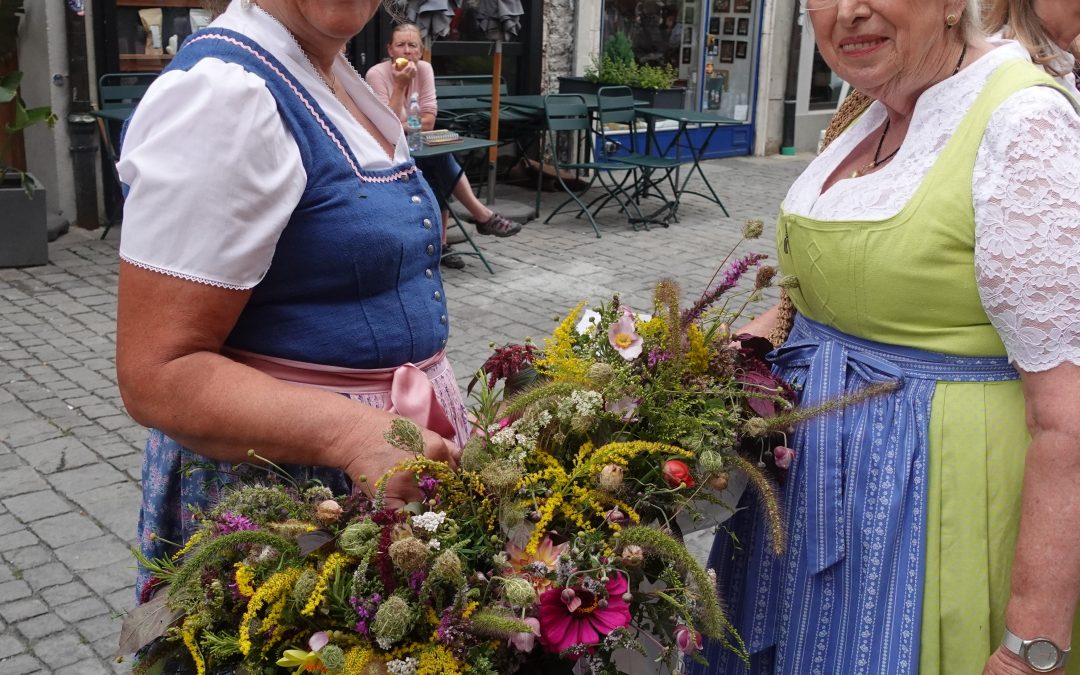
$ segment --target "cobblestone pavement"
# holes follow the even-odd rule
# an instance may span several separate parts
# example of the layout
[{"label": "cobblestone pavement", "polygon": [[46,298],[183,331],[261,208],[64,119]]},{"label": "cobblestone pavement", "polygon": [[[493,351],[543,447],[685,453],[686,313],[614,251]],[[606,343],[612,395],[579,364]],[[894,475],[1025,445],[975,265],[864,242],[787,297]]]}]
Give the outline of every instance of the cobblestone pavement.
[{"label": "cobblestone pavement", "polygon": [[[51,244],[49,266],[0,271],[0,674],[9,675],[43,672],[85,675],[127,671],[130,665],[112,660],[123,613],[133,605],[133,559],[129,551],[137,522],[141,449],[146,432],[126,415],[115,384],[114,335],[118,232],[101,242],[93,232],[73,231]],[[809,161],[809,157],[720,159],[702,165],[732,214],[726,219],[716,207],[690,195],[672,227],[633,232],[612,209],[602,214],[602,239],[595,238],[588,223],[561,214],[549,225],[535,221],[512,239],[477,238],[497,273],[490,276],[474,258],[464,270],[443,270],[452,323],[449,354],[461,382],[488,356],[490,344],[544,336],[554,327],[553,320],[583,298],[599,302],[618,290],[629,306],[649,308],[652,284],[662,276],[677,279],[688,295],[701,291],[736,240],[746,218],[762,218],[767,224],[764,239],[742,250],[772,251],[772,224],[784,192]],[[559,202],[557,194],[547,193],[542,214]]]}]

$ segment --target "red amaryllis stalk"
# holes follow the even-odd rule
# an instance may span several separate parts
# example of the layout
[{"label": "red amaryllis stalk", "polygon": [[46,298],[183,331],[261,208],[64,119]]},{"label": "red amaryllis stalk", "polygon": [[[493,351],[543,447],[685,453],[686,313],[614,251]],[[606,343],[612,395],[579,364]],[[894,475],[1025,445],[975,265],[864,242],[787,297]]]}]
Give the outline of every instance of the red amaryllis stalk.
[{"label": "red amaryllis stalk", "polygon": [[615,573],[606,584],[607,598],[579,587],[550,589],[541,594],[538,615],[540,623],[540,642],[548,652],[559,653],[574,647],[595,648],[603,638],[614,630],[629,625],[631,618],[628,603],[622,598],[628,589],[628,582],[621,574]]}]

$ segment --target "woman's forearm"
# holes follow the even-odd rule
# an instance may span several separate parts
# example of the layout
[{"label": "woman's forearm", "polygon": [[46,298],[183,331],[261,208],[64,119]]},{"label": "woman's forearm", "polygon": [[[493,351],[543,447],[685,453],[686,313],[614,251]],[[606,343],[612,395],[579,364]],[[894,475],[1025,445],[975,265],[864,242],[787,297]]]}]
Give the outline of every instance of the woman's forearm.
[{"label": "woman's forearm", "polygon": [[1041,373],[1021,373],[1032,440],[1026,458],[1020,524],[1012,570],[1012,588],[1006,615],[1006,626],[1023,638],[1048,637],[1061,647],[1069,646],[1076,607],[1080,597],[1080,366],[1065,363]]},{"label": "woman's forearm", "polygon": [[1044,431],[1037,434],[1029,447],[1026,461],[1020,526],[1012,572],[1012,591],[1006,613],[1006,625],[1016,634],[1026,639],[1048,637],[1061,647],[1069,647],[1077,603],[1080,598],[1080,438],[1061,432]]},{"label": "woman's forearm", "polygon": [[767,337],[774,329],[777,323],[779,304],[773,306],[746,324],[735,329],[737,334],[741,334],[748,333],[755,336],[762,337]]}]

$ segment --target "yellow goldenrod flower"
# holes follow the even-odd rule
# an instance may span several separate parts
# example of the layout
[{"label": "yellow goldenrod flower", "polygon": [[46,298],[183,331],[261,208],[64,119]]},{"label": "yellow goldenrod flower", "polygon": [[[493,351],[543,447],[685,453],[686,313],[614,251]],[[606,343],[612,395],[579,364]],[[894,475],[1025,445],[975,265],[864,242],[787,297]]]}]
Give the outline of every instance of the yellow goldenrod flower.
[{"label": "yellow goldenrod flower", "polygon": [[334,574],[337,569],[347,561],[347,557],[340,553],[336,552],[328,556],[324,563],[315,586],[305,606],[299,614],[306,616],[312,616],[315,610],[320,604],[327,589],[330,576]]},{"label": "yellow goldenrod flower", "polygon": [[291,588],[302,571],[297,568],[291,568],[277,573],[272,576],[257,589],[249,601],[247,608],[240,624],[238,643],[241,653],[245,656],[249,655],[252,647],[250,632],[252,622],[261,608],[270,602],[275,602]]},{"label": "yellow goldenrod flower", "polygon": [[193,616],[189,615],[184,622],[181,631],[182,639],[190,654],[195,664],[197,675],[205,675],[205,663],[197,644],[195,637],[195,632],[197,628],[197,622]]}]

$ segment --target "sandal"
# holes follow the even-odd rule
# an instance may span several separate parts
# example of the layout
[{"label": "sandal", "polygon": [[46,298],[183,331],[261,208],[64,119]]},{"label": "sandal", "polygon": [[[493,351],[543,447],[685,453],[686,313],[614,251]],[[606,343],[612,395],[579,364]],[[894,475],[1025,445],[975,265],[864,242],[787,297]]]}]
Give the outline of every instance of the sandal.
[{"label": "sandal", "polygon": [[448,246],[444,247],[442,256],[440,262],[441,265],[450,269],[461,269],[465,268],[466,264],[462,256],[454,251]]},{"label": "sandal", "polygon": [[499,214],[493,212],[490,218],[484,222],[476,222],[477,232],[482,235],[493,235],[497,237],[509,237],[514,235],[521,231],[522,225]]}]

